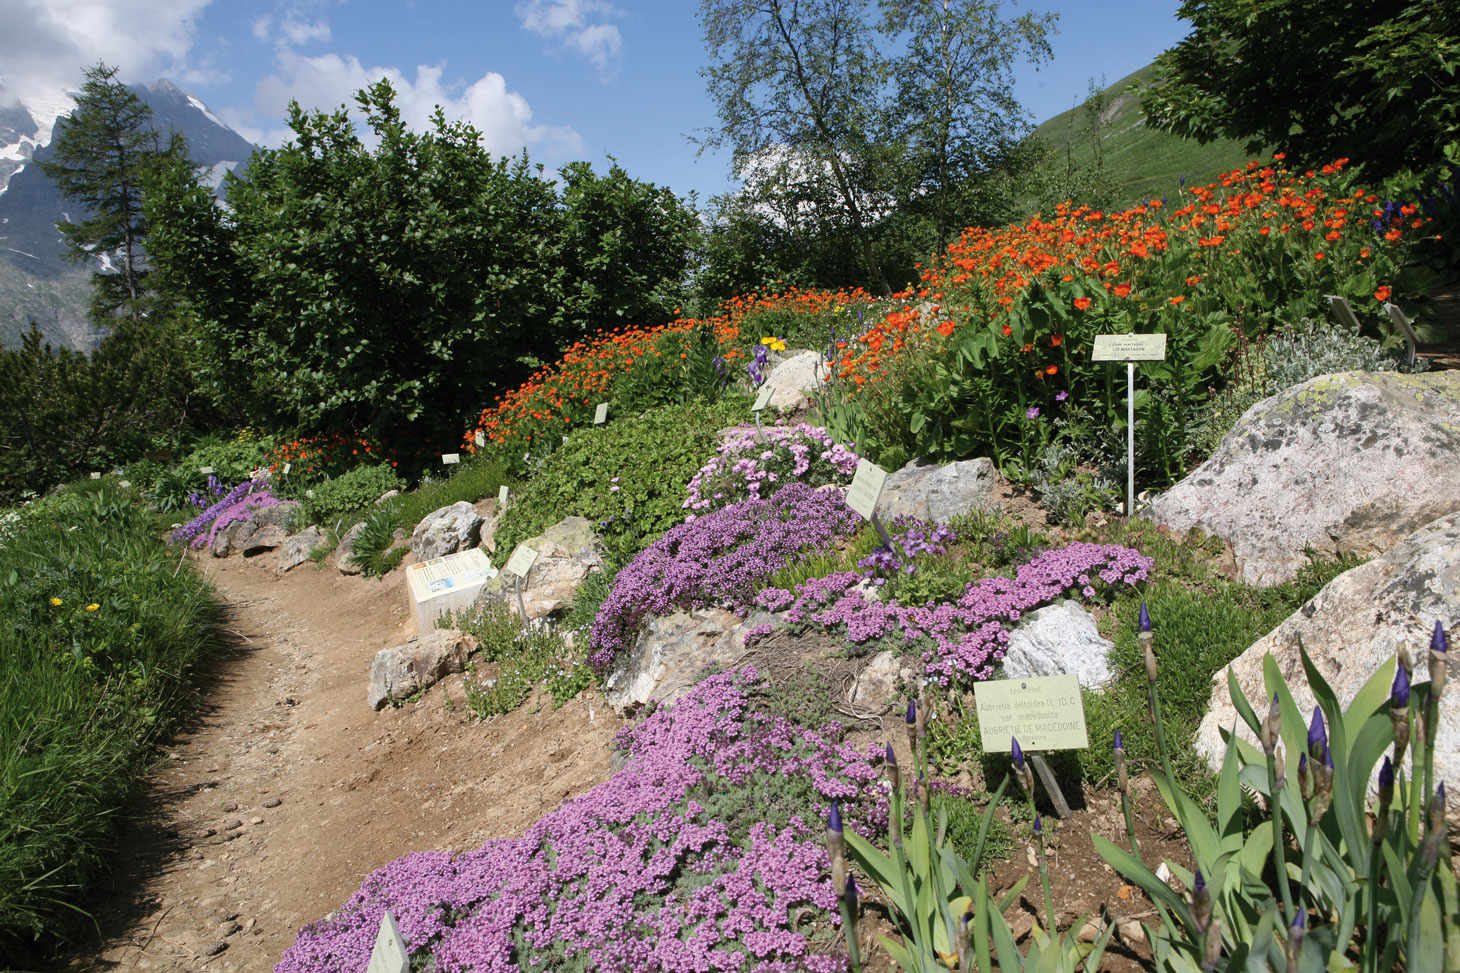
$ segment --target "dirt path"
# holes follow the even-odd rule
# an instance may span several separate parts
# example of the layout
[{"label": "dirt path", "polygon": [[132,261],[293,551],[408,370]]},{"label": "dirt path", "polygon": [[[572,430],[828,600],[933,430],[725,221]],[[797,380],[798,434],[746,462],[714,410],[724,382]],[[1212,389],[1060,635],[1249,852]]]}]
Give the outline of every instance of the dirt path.
[{"label": "dirt path", "polygon": [[348,577],[307,565],[279,578],[271,554],[254,559],[205,560],[199,564],[227,602],[234,643],[194,681],[199,705],[192,723],[163,749],[171,756],[155,770],[132,817],[111,890],[92,903],[102,939],[62,964],[66,970],[270,970],[305,923],[321,918],[344,902],[369,872],[410,851],[475,848],[489,838],[518,836],[542,814],[609,776],[609,745],[620,723],[598,696],[588,693],[557,710],[532,705],[482,723],[470,716],[458,676],[432,689],[420,702],[376,714],[365,703],[369,665],[377,649],[405,641],[410,632],[400,569],[382,581]]}]

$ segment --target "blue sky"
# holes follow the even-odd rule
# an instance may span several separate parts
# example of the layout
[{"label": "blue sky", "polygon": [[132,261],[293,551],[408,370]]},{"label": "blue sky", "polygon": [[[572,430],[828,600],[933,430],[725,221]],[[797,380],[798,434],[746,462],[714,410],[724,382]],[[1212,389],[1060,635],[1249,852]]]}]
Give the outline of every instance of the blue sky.
[{"label": "blue sky", "polygon": [[[201,98],[216,114],[253,141],[278,145],[286,136],[284,108],[291,97],[308,107],[338,108],[362,85],[386,75],[396,85],[406,119],[421,127],[438,102],[450,117],[469,120],[483,131],[488,148],[503,154],[527,148],[532,159],[554,169],[573,159],[588,159],[601,171],[612,154],[632,176],[705,198],[732,188],[726,156],[699,156],[688,136],[718,121],[698,71],[705,58],[696,0],[271,0],[256,4],[219,0],[0,0],[0,83],[30,104],[79,86],[83,68],[99,59],[121,67],[124,80],[144,83],[165,76]],[[1115,82],[1185,36],[1188,25],[1176,19],[1177,0],[1065,1],[1021,8],[1059,11],[1061,31],[1052,38],[1055,59],[1038,70],[1020,68],[1017,93],[1037,123],[1083,99],[1091,77]]]}]

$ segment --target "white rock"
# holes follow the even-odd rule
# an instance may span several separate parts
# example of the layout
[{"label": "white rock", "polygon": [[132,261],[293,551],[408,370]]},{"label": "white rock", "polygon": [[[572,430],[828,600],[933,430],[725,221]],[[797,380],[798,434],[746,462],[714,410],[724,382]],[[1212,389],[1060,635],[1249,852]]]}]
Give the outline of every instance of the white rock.
[{"label": "white rock", "polygon": [[1003,666],[1005,677],[1022,678],[1075,674],[1083,688],[1100,688],[1113,678],[1108,659],[1114,644],[1099,635],[1094,617],[1074,600],[1065,600],[1024,616],[1016,627],[1010,631]]}]

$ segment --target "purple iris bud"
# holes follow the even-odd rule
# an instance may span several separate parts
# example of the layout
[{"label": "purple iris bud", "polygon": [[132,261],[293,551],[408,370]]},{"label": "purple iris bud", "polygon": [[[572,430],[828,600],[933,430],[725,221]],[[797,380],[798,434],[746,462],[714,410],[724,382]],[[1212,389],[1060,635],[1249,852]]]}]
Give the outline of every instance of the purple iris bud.
[{"label": "purple iris bud", "polygon": [[1295,933],[1302,934],[1306,929],[1306,912],[1300,908],[1297,913],[1290,927]]},{"label": "purple iris bud", "polygon": [[908,726],[913,726],[916,721],[916,701],[910,698],[906,712],[906,722]]},{"label": "purple iris bud", "polygon": [[1444,653],[1448,651],[1447,639],[1441,622],[1438,619],[1435,624],[1430,647],[1432,651]]},{"label": "purple iris bud", "polygon": [[1041,836],[1043,828],[1042,825],[1042,819],[1040,815],[1036,813],[1034,820],[1033,827],[1033,831],[1036,836]]},{"label": "purple iris bud", "polygon": [[1198,895],[1202,894],[1206,889],[1207,885],[1201,870],[1197,869],[1195,873],[1193,891]]},{"label": "purple iris bud", "polygon": [[858,892],[854,878],[849,871],[847,878],[847,882],[844,895],[844,899],[850,911],[855,912],[858,901]]},{"label": "purple iris bud", "polygon": [[1316,757],[1321,752],[1321,748],[1327,741],[1326,729],[1321,708],[1315,706],[1307,737],[1308,745],[1308,752]]},{"label": "purple iris bud", "polygon": [[888,764],[895,767],[898,764],[892,747],[891,746],[890,741],[886,746],[885,759]]},{"label": "purple iris bud", "polygon": [[1326,770],[1331,773],[1334,769],[1334,765],[1332,759],[1329,745],[1326,741],[1323,745],[1323,763]]},{"label": "purple iris bud", "polygon": [[1185,181],[1185,176],[1181,175],[1179,178],[1179,186],[1184,187]]},{"label": "purple iris bud", "polygon": [[1116,728],[1114,735],[1113,749],[1118,750],[1124,750],[1120,729]]},{"label": "purple iris bud", "polygon": [[1016,738],[1011,738],[1011,754],[1012,760],[1017,769],[1023,770],[1025,763],[1025,759],[1022,749],[1018,743]]},{"label": "purple iris bud", "polygon": [[1397,709],[1407,707],[1409,702],[1410,694],[1410,685],[1409,676],[1406,668],[1402,663],[1397,666],[1396,675],[1391,690],[1391,706]]},{"label": "purple iris bud", "polygon": [[1378,786],[1381,791],[1387,790],[1392,791],[1395,781],[1395,776],[1393,766],[1390,757],[1386,754],[1379,770],[1378,777]]},{"label": "purple iris bud", "polygon": [[836,833],[843,833],[843,828],[839,808],[839,802],[833,800],[830,807],[829,820],[829,830]]},{"label": "purple iris bud", "polygon": [[1142,600],[1139,616],[1139,631],[1144,633],[1152,630],[1150,617],[1148,612],[1146,603]]}]

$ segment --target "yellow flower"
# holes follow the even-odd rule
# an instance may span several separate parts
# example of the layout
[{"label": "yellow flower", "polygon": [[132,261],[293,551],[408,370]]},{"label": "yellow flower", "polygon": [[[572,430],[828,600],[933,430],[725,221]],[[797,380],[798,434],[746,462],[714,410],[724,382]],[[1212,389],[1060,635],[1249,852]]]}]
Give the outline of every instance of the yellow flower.
[{"label": "yellow flower", "polygon": [[770,343],[770,348],[774,351],[783,351],[787,348],[785,340],[780,339],[773,339]]},{"label": "yellow flower", "polygon": [[53,606],[60,606],[63,604],[63,600],[58,597],[52,597],[50,600],[50,604]]},{"label": "yellow flower", "polygon": [[770,345],[777,339],[767,336],[769,337],[764,337],[759,341],[763,345]]},{"label": "yellow flower", "polygon": [[97,611],[100,607],[99,603],[91,603],[86,606],[86,611],[91,612]]}]

